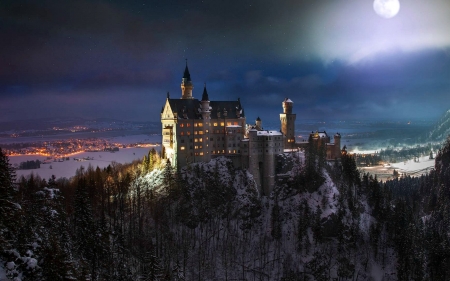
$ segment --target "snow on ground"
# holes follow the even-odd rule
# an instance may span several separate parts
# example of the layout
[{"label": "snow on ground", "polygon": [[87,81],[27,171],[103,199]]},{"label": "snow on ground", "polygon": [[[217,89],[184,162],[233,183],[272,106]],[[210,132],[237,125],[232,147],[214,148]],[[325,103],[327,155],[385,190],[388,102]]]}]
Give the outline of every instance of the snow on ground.
[{"label": "snow on ground", "polygon": [[116,136],[108,139],[112,142],[117,143],[123,144],[125,145],[139,143],[160,143],[161,141],[161,136],[160,134],[150,135],[143,134],[139,134],[139,135]]},{"label": "snow on ground", "polygon": [[[122,148],[118,151],[113,153],[111,152],[83,152],[71,155],[68,160],[61,162],[51,162],[48,164],[41,164],[39,169],[20,170],[16,170],[17,177],[26,176],[32,173],[41,177],[41,178],[48,179],[54,174],[57,178],[64,177],[69,178],[75,175],[76,170],[82,166],[86,168],[91,164],[95,169],[96,167],[105,168],[114,161],[120,163],[130,163],[134,160],[142,160],[144,155],[147,155],[151,147],[135,147],[133,148]],[[26,155],[24,156],[10,156],[9,161],[12,165],[27,161],[36,160],[38,159],[42,162],[48,158],[44,156],[34,155]],[[82,159],[88,157],[94,160],[75,161],[74,158]]]},{"label": "snow on ground", "polygon": [[420,176],[427,173],[433,168],[435,163],[435,159],[429,159],[429,156],[420,157],[418,162],[416,162],[412,159],[407,161],[395,163],[390,163],[390,165],[381,166],[365,167],[359,169],[364,172],[368,172],[373,175],[377,175],[378,180],[388,180],[393,178],[393,173],[394,169],[400,173],[398,174],[404,174],[412,176]]}]

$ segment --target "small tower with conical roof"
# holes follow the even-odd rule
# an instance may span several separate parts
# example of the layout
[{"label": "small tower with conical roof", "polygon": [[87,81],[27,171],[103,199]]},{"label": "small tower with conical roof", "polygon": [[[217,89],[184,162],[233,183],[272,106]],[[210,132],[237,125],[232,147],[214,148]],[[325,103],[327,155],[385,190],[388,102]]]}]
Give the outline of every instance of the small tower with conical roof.
[{"label": "small tower with conical roof", "polygon": [[187,63],[187,58],[186,61],[186,65],[182,79],[181,86],[182,95],[181,99],[193,99],[192,93],[193,89],[193,85],[191,79]]},{"label": "small tower with conical roof", "polygon": [[284,98],[286,99],[282,102],[283,111],[280,115],[281,127],[281,131],[285,137],[285,147],[286,149],[290,149],[294,148],[295,144],[295,126],[296,114],[292,114],[293,105],[293,101],[288,98]]},{"label": "small tower with conical roof", "polygon": [[255,126],[257,130],[262,130],[262,121],[259,116],[258,116],[256,120],[255,121]]},{"label": "small tower with conical roof", "polygon": [[210,102],[207,91],[206,87],[206,83],[205,82],[204,87],[201,103],[201,109],[202,119],[207,120],[211,119],[210,118]]}]

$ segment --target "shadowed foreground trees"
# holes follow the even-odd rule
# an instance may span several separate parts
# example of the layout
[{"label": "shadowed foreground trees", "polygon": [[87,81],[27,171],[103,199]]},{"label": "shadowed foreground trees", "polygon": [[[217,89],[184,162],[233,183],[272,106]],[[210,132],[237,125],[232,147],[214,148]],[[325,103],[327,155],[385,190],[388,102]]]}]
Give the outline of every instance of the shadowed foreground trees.
[{"label": "shadowed foreground trees", "polygon": [[16,180],[6,157],[0,152],[0,227],[1,265],[10,281],[19,276],[23,280],[309,280],[370,280],[371,267],[384,268],[387,280],[448,280],[450,273],[450,242],[448,236],[450,224],[450,141],[437,153],[435,170],[418,178],[405,177],[382,183],[368,174],[360,175],[353,158],[344,152],[341,162],[319,164],[319,154],[309,154],[303,164],[297,159],[291,159],[294,166],[291,178],[279,183],[270,197],[260,197],[250,173],[234,168],[230,161],[220,158],[208,164],[196,164],[176,173],[170,165],[158,164],[161,168],[148,170],[149,161],[124,165],[114,163],[104,169],[88,167],[78,170],[76,176],[70,180],[52,178],[47,180],[32,176]]}]

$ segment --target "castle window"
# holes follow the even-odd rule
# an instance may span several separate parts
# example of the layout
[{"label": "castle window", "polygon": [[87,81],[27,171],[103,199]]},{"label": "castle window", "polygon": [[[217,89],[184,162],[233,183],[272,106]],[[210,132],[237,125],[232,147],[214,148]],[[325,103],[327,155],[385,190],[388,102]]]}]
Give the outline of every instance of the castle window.
[{"label": "castle window", "polygon": [[199,125],[196,123],[194,123],[194,127],[197,127]]},{"label": "castle window", "polygon": [[199,138],[199,142],[202,142],[204,140],[201,138]]},{"label": "castle window", "polygon": [[220,126],[224,126],[224,122],[222,122],[221,121]]},{"label": "castle window", "polygon": [[[192,145],[190,145],[190,149],[192,149]],[[191,155],[192,157],[192,154]]]},{"label": "castle window", "polygon": [[198,139],[196,138],[195,137],[194,142],[198,142]]},{"label": "castle window", "polygon": [[188,137],[191,133],[189,130],[187,133]]},{"label": "castle window", "polygon": [[203,152],[200,152],[200,156],[203,156],[204,155]]},{"label": "castle window", "polygon": [[180,132],[180,135],[183,136],[184,134],[184,132]]},{"label": "castle window", "polygon": [[213,141],[213,138],[211,136],[210,141]]},{"label": "castle window", "polygon": [[238,150],[238,153],[240,153],[240,150]]},{"label": "castle window", "polygon": [[236,152],[236,150],[233,150],[234,155]]},{"label": "castle window", "polygon": [[190,127],[190,123],[188,123],[187,122],[186,127]]},{"label": "castle window", "polygon": [[198,127],[203,127],[203,123],[198,123]]},{"label": "castle window", "polygon": [[182,124],[181,122],[180,127],[183,128],[184,126],[183,122]]},{"label": "castle window", "polygon": [[198,131],[194,131],[194,135],[197,135],[198,133]]},{"label": "castle window", "polygon": [[231,122],[227,122],[227,126],[230,126],[231,124]]},{"label": "castle window", "polygon": [[185,150],[185,148],[186,147],[182,146],[181,145],[180,150]]},{"label": "castle window", "polygon": [[198,149],[199,147],[198,146],[194,146],[194,149]]},{"label": "castle window", "polygon": [[218,126],[218,124],[219,123],[215,122],[214,121],[213,126]]},{"label": "castle window", "polygon": [[234,122],[234,125],[238,125],[238,122]]},{"label": "castle window", "polygon": [[204,132],[203,131],[199,131],[199,134],[202,135],[203,135]]},{"label": "castle window", "polygon": [[210,130],[206,129],[206,133],[209,133],[209,131]]},{"label": "castle window", "polygon": [[181,143],[184,143],[184,139],[181,139]]}]

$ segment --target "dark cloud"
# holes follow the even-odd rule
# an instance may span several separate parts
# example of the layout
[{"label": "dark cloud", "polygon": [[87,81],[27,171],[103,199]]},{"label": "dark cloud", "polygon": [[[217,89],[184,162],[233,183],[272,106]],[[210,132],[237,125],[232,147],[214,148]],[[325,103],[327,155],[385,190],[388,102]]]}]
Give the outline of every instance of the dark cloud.
[{"label": "dark cloud", "polygon": [[195,89],[194,96],[199,97],[205,82],[212,99],[236,99],[240,97],[250,119],[262,114],[276,120],[281,109],[281,101],[286,97],[293,98],[299,118],[364,118],[368,117],[405,118],[409,117],[430,118],[438,116],[449,107],[448,92],[450,88],[450,33],[446,30],[450,23],[450,2],[442,0],[430,2],[403,2],[400,14],[391,20],[382,19],[373,12],[371,3],[342,0],[293,1],[206,1],[82,1],[3,1],[0,10],[0,105],[4,118],[12,119],[35,114],[54,116],[63,115],[112,116],[126,119],[147,120],[158,120],[160,108],[169,90],[172,97],[180,95],[180,84],[184,66],[184,58],[188,58]]}]

